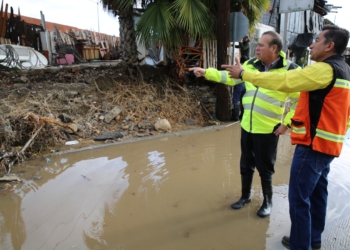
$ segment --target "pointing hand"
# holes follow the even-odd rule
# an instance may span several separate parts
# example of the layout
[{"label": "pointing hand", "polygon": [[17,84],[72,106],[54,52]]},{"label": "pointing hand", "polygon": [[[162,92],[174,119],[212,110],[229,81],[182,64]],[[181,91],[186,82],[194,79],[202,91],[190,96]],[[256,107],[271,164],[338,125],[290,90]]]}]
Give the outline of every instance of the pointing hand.
[{"label": "pointing hand", "polygon": [[205,69],[198,67],[192,67],[194,68],[189,68],[189,71],[193,71],[193,73],[194,73],[196,77],[203,77],[205,75],[206,71]]},{"label": "pointing hand", "polygon": [[222,65],[221,67],[225,69],[229,72],[230,77],[235,79],[239,79],[239,75],[240,73],[243,69],[241,63],[240,65],[240,61],[238,57],[236,55],[235,59],[236,65]]}]

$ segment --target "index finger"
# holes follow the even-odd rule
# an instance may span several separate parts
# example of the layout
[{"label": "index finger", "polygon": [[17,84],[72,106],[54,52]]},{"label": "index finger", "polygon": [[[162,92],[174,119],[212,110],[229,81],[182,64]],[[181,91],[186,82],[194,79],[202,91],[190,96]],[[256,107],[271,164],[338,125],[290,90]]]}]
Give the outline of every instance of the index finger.
[{"label": "index finger", "polygon": [[223,68],[229,68],[233,66],[231,65],[227,65],[225,64],[220,66]]},{"label": "index finger", "polygon": [[236,64],[239,65],[240,65],[240,60],[236,55],[235,60]]}]

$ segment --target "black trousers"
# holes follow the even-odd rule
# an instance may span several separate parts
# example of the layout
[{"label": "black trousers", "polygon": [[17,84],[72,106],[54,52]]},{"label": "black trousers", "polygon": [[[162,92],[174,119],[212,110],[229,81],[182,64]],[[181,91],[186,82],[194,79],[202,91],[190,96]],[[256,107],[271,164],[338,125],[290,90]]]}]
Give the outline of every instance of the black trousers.
[{"label": "black trousers", "polygon": [[256,167],[262,180],[271,181],[274,173],[274,166],[276,159],[279,136],[274,135],[273,133],[269,134],[255,134],[249,133],[243,129],[241,129],[241,148],[240,171],[241,175],[253,175]]}]

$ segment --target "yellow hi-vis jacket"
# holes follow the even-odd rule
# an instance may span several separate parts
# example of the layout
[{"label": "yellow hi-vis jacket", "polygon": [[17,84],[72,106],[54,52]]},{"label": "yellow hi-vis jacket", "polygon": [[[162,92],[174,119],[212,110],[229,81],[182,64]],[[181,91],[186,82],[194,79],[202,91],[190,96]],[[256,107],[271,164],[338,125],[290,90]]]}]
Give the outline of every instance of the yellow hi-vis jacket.
[{"label": "yellow hi-vis jacket", "polygon": [[[246,92],[242,99],[242,103],[244,111],[241,123],[241,126],[245,131],[256,134],[266,134],[273,133],[277,125],[281,123],[288,127],[290,127],[292,117],[293,117],[299,97],[299,92],[288,93],[256,87],[251,82],[245,82]],[[227,71],[219,71],[213,68],[206,69],[205,77],[209,80],[232,86],[242,82],[240,79],[231,79]],[[285,58],[285,53],[281,51],[280,54],[280,59],[275,66],[268,71],[272,73],[274,72],[283,73],[293,69],[300,69],[299,66]],[[245,62],[243,65],[244,70],[252,72],[260,71],[261,72],[265,71],[265,66],[256,57]],[[285,111],[285,103],[289,97],[291,104],[289,112],[284,117]]]}]

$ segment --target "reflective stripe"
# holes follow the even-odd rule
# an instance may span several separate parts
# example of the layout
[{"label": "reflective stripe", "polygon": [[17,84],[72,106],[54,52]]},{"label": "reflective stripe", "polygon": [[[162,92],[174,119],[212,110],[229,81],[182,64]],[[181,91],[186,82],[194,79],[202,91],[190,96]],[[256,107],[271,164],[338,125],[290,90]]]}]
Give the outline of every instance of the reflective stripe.
[{"label": "reflective stripe", "polygon": [[220,83],[226,83],[227,79],[227,75],[226,71],[219,71],[221,75],[221,78]]},{"label": "reflective stripe", "polygon": [[[249,104],[243,104],[244,111],[245,110],[250,110],[260,114],[267,117],[274,119],[280,120],[282,119],[282,115],[279,115],[275,113],[262,108],[256,105],[250,104],[252,103],[247,103]],[[252,108],[254,106],[254,110],[251,110]]]},{"label": "reflective stripe", "polygon": [[350,89],[350,82],[346,80],[340,79],[336,79],[336,81],[334,85],[334,86],[342,88]]},{"label": "reflective stripe", "polygon": [[295,103],[291,105],[290,108],[290,109],[295,110],[296,110],[297,103]]},{"label": "reflective stripe", "polygon": [[340,135],[328,132],[320,129],[316,129],[316,134],[315,136],[322,138],[326,140],[332,141],[335,142],[340,142],[340,143],[344,142],[344,135]]},{"label": "reflective stripe", "polygon": [[292,127],[293,131],[293,133],[300,134],[306,134],[306,130],[305,127]]},{"label": "reflective stripe", "polygon": [[290,99],[292,103],[296,103],[299,99],[299,97],[295,98],[291,97],[288,98]]},{"label": "reflective stripe", "polygon": [[[263,93],[259,91],[257,92],[253,90],[250,90],[245,93],[244,97],[249,97],[249,96],[258,98],[271,104],[279,108],[284,107],[285,102],[282,102],[278,100],[277,99]],[[255,95],[256,93],[256,97]]]},{"label": "reflective stripe", "polygon": [[288,70],[289,70],[289,68],[292,62],[290,60],[286,60],[287,62],[286,66],[284,68]]}]

